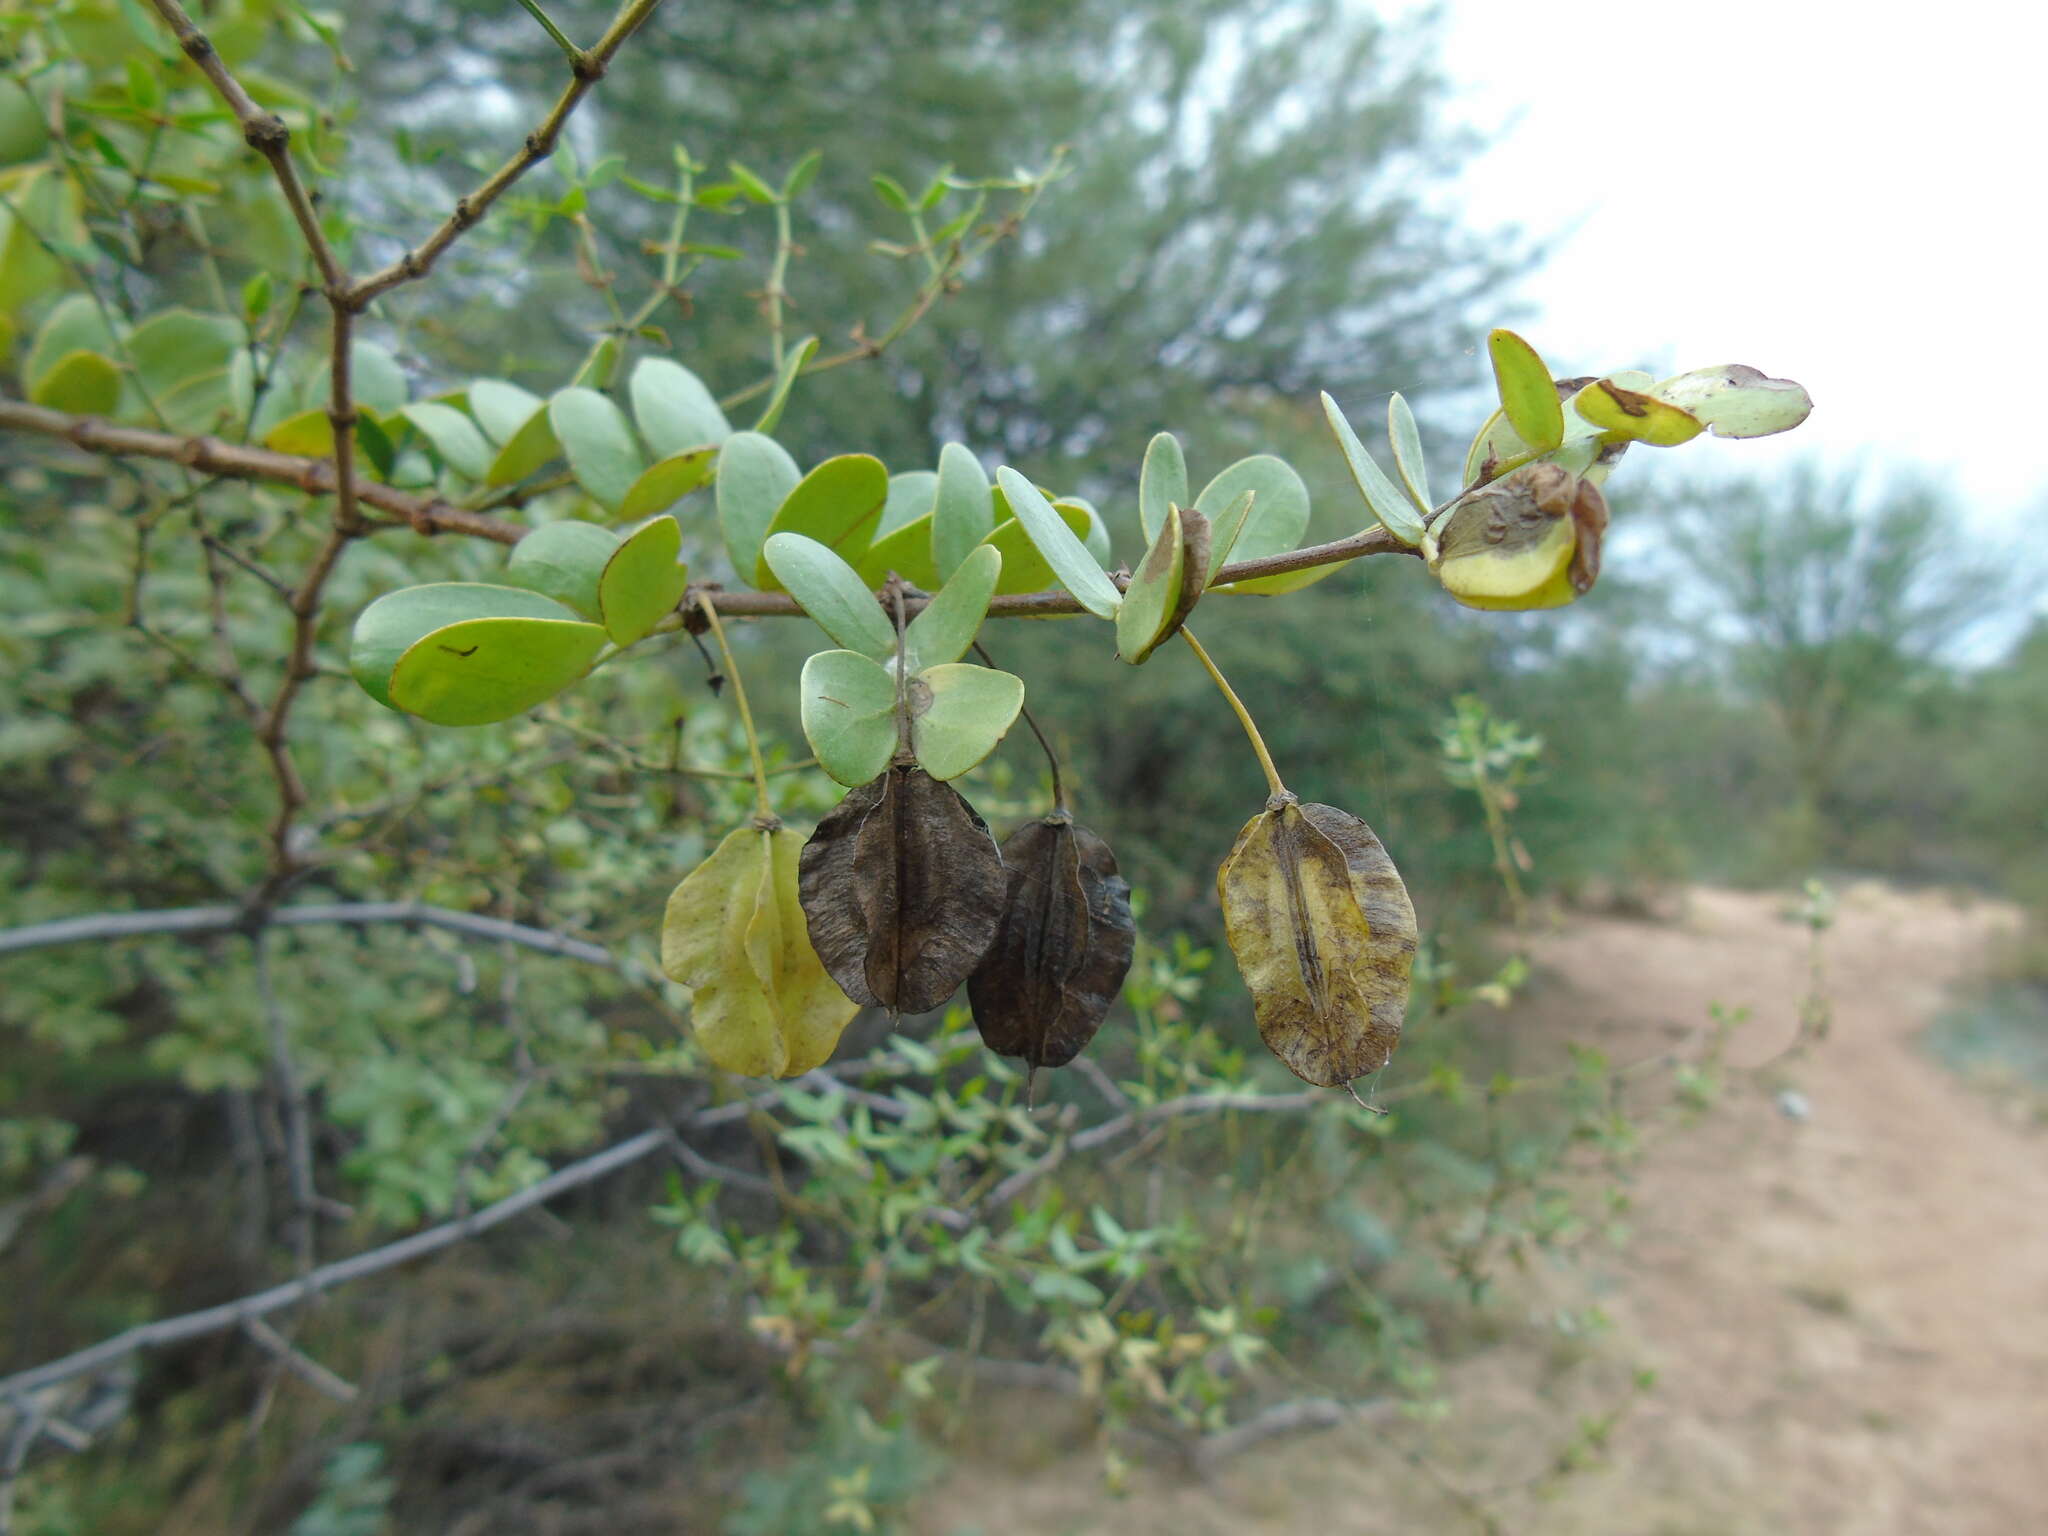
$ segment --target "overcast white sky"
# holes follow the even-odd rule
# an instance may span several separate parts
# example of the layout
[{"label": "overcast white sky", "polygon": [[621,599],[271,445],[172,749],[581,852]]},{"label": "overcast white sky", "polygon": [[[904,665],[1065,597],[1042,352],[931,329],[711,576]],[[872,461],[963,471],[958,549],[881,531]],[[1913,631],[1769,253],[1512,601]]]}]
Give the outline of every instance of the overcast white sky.
[{"label": "overcast white sky", "polygon": [[1742,361],[1806,384],[1817,403],[1810,421],[1786,437],[1747,443],[1707,440],[1675,451],[1701,470],[1759,468],[1811,449],[1833,462],[1914,463],[1946,473],[1978,530],[2018,537],[2024,511],[2048,515],[2048,467],[2039,405],[2048,227],[2042,196],[2048,133],[2048,20],[2035,4],[1965,0],[1920,7],[1785,0],[1722,0],[1705,4],[1447,0],[1442,65],[1458,86],[1457,115],[1497,138],[1458,189],[1475,222],[1512,221],[1541,236],[1574,230],[1519,290],[1541,316],[1520,326],[1561,375],[1640,364],[1657,371]]}]

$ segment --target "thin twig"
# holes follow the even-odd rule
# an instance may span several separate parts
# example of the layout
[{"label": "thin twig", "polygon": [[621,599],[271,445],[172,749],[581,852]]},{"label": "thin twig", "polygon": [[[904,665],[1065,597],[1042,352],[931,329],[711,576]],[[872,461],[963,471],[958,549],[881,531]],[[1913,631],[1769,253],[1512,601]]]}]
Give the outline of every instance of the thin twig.
[{"label": "thin twig", "polygon": [[[257,920],[258,926],[403,924],[431,927],[614,969],[621,963],[607,949],[589,942],[497,918],[406,901],[288,905],[270,909]],[[252,925],[249,910],[231,904],[141,912],[93,914],[0,931],[0,955],[57,945],[153,935],[187,935],[240,931]]]},{"label": "thin twig", "polygon": [[660,0],[627,0],[597,44],[571,61],[573,78],[542,123],[525,137],[521,147],[500,169],[468,195],[458,198],[450,214],[433,234],[386,267],[359,280],[347,291],[349,306],[359,310],[384,292],[425,276],[442,254],[483,217],[497,199],[531,168],[551,155],[564,125],[593,85],[603,76],[618,49],[651,14]]},{"label": "thin twig", "polygon": [[359,1394],[354,1385],[301,1352],[261,1318],[251,1317],[244,1324],[244,1332],[264,1350],[274,1356],[284,1368],[327,1396],[344,1403],[355,1401]]}]

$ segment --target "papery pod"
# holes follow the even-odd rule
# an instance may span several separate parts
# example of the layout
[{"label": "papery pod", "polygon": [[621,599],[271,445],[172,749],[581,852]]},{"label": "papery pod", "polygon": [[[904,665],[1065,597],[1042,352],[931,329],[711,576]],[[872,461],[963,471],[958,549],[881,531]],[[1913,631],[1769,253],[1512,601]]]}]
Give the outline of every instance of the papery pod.
[{"label": "papery pod", "polygon": [[1414,910],[1398,873],[1373,831],[1360,819],[1328,805],[1305,804],[1283,790],[1242,831],[1217,876],[1227,938],[1252,997],[1260,1033],[1266,1044],[1296,1075],[1317,1086],[1336,1087],[1377,1071],[1389,1061],[1401,1030],[1418,936]]},{"label": "papery pod", "polygon": [[1568,604],[1593,586],[1599,571],[1601,548],[1608,519],[1606,504],[1597,486],[1553,463],[1538,462],[1467,493],[1446,516],[1432,542],[1424,544],[1432,569],[1449,593],[1466,606],[1493,610],[1546,608]]},{"label": "papery pod", "polygon": [[942,1006],[972,971],[995,940],[1006,890],[1003,862],[984,822],[955,790],[913,765],[895,764],[852,792],[820,824],[802,852],[798,887],[812,942],[830,975],[853,1001],[902,1013],[921,1013]]},{"label": "papery pod", "polygon": [[1127,883],[1119,876],[1114,855],[1100,837],[1075,823],[1061,810],[1019,827],[1001,846],[1008,890],[996,939],[968,981],[968,994],[977,1028],[990,1051],[1021,1058],[1032,1068],[1065,1066],[1088,1045],[1117,995],[1132,962],[1135,934]]},{"label": "papery pod", "polygon": [[801,838],[779,824],[750,826],[729,834],[712,854],[676,887],[667,904],[662,931],[662,968],[671,979],[693,988],[691,1019],[697,1044],[715,1066],[739,1074],[790,1077],[815,1069],[829,1059],[857,1007],[832,980],[811,943],[797,889]]}]

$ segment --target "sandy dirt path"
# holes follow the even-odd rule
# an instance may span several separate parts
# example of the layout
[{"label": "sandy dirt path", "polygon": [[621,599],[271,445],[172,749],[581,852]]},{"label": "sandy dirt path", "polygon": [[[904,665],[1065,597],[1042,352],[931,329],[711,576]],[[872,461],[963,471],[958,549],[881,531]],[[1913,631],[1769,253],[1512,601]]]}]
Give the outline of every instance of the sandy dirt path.
[{"label": "sandy dirt path", "polygon": [[[1954,981],[1973,975],[2010,910],[1871,886],[1846,891],[1825,951],[1834,1016],[1831,1038],[1781,1072],[1739,1081],[1705,1120],[1655,1142],[1635,1177],[1634,1241],[1573,1279],[1615,1322],[1592,1356],[1562,1367],[1541,1339],[1511,1340],[1450,1373],[1451,1418],[1399,1432],[1428,1458],[1424,1470],[1389,1449],[1386,1431],[1366,1424],[1261,1447],[1200,1485],[1164,1468],[1144,1474],[1130,1499],[1110,1502],[1093,1490],[1084,1451],[1059,1479],[974,1468],[939,1491],[919,1531],[1168,1532],[1507,1532],[1517,1536],[2015,1536],[2048,1531],[2048,1142],[1934,1065],[1914,1041]],[[1527,1027],[1548,1037],[1596,1040],[1619,1062],[1666,1048],[1718,1004],[1754,1009],[1729,1053],[1736,1067],[1770,1058],[1790,1040],[1807,972],[1806,930],[1785,921],[1783,897],[1695,891],[1683,918],[1668,925],[1576,916],[1535,948],[1544,975]],[[1658,1382],[1614,1433],[1606,1466],[1526,1491],[1525,1481],[1636,1364],[1656,1369]],[[1811,1116],[1791,1119],[1775,1099],[1781,1083],[1805,1095]],[[1484,1495],[1479,1507],[1449,1496],[1447,1487]]]}]

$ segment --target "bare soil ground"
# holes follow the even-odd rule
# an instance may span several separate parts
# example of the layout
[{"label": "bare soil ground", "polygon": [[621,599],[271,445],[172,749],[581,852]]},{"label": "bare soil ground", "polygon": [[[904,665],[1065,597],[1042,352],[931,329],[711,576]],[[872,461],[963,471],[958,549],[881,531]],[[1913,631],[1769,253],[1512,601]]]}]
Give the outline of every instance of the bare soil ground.
[{"label": "bare soil ground", "polygon": [[[1370,1422],[1260,1446],[1201,1480],[1170,1466],[1142,1471],[1121,1500],[1104,1494],[1088,1447],[1069,1446],[1063,1462],[987,1456],[962,1463],[919,1511],[919,1532],[1376,1533],[1499,1531],[1519,1536],[2022,1536],[2048,1527],[2048,1139],[1930,1063],[1914,1038],[2015,915],[1999,905],[1867,885],[1847,890],[1826,947],[1833,1034],[1793,1064],[1733,1078],[1725,1099],[1699,1122],[1653,1144],[1635,1180],[1634,1241],[1567,1279],[1532,1280],[1521,1298],[1530,1326],[1449,1373],[1450,1417],[1436,1424]],[[1730,1051],[1735,1068],[1767,1061],[1791,1040],[1807,969],[1806,936],[1778,896],[1698,890],[1668,924],[1574,915],[1535,948],[1544,973],[1525,1027],[1548,1040],[1595,1040],[1620,1061],[1666,1049],[1718,1004],[1755,1010]],[[1613,1431],[1604,1464],[1564,1478],[1540,1478],[1581,1415],[1610,1406],[1635,1366],[1654,1367],[1658,1381]],[[1544,1308],[1572,1300],[1596,1299],[1615,1325],[1595,1347],[1569,1350],[1537,1322]],[[1018,1439],[1047,1449],[1033,1425],[1051,1406],[1020,1394],[985,1411],[1016,1413]],[[1795,1120],[1777,1102],[1786,1086],[1805,1096],[1811,1115]]]}]

